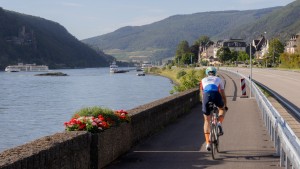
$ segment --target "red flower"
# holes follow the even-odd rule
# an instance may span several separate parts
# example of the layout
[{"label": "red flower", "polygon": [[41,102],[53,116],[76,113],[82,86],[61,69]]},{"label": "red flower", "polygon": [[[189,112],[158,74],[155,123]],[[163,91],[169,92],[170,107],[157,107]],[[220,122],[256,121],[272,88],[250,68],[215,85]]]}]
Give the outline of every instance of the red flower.
[{"label": "red flower", "polygon": [[105,118],[101,115],[99,115],[98,118],[99,120],[104,121],[105,121]]},{"label": "red flower", "polygon": [[116,113],[122,115],[120,114],[124,114],[127,115],[128,113],[126,111],[122,110],[117,110]]},{"label": "red flower", "polygon": [[115,110],[115,114],[122,120],[126,120],[124,121],[128,120],[127,114],[128,114],[126,111],[122,110],[117,110],[116,112]]},{"label": "red flower", "polygon": [[129,114],[125,111],[123,110],[119,110],[114,112],[115,116],[116,116],[120,119],[116,122],[115,120],[114,122],[114,118],[106,118],[102,115],[98,115],[98,117],[88,116],[80,116],[77,114],[74,115],[72,119],[70,119],[70,121],[64,123],[66,130],[71,131],[85,130],[93,132],[99,132],[99,131],[107,129],[118,124],[117,122],[127,122],[130,120],[127,114]]},{"label": "red flower", "polygon": [[86,124],[84,123],[83,123],[79,125],[79,130],[84,130],[86,128]]},{"label": "red flower", "polygon": [[103,121],[98,125],[101,127],[105,128],[109,128],[109,124],[108,126],[107,122]]}]

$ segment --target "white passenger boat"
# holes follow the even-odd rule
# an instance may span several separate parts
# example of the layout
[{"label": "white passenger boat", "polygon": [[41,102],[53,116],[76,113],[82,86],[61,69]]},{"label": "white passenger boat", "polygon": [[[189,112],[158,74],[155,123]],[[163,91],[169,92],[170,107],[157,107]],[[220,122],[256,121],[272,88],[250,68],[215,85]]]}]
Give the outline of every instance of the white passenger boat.
[{"label": "white passenger boat", "polygon": [[5,71],[8,72],[18,72],[22,71],[29,72],[45,72],[49,70],[48,66],[44,65],[28,64],[18,63],[18,65],[10,65],[5,68]]},{"label": "white passenger boat", "polygon": [[118,64],[117,66],[115,60],[110,66],[110,71],[111,73],[115,73],[118,72]]},{"label": "white passenger boat", "polygon": [[152,67],[152,64],[150,63],[143,63],[141,68],[143,71],[147,69]]}]

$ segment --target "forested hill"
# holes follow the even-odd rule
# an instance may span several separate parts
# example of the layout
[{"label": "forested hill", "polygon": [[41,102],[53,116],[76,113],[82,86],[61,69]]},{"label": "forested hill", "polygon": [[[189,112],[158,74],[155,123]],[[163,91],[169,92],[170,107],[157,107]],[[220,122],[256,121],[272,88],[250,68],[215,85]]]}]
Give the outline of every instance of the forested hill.
[{"label": "forested hill", "polygon": [[223,31],[220,35],[223,36],[233,36],[237,34],[242,36],[249,40],[254,37],[256,37],[265,32],[268,39],[276,37],[277,38],[281,39],[282,41],[283,42],[288,39],[293,35],[300,32],[300,0],[297,0],[283,7],[281,7],[262,17],[253,23],[249,23],[245,25],[240,26],[235,29]]},{"label": "forested hill", "polygon": [[71,35],[64,27],[57,23],[41,18],[27,15],[5,10],[0,7],[0,70],[3,70],[8,65],[20,62],[31,64],[32,63],[48,65],[50,69],[56,68],[95,67],[108,66],[112,59],[112,56],[107,55],[100,51],[97,52]]},{"label": "forested hill", "polygon": [[[161,58],[174,56],[176,48],[180,41],[187,40],[192,45],[200,36],[205,35],[209,36],[212,40],[216,40],[230,38],[243,38],[249,41],[255,38],[267,31],[268,38],[272,37],[279,34],[283,37],[287,37],[292,34],[299,32],[299,25],[295,23],[298,22],[300,17],[299,12],[300,10],[298,6],[300,2],[300,0],[298,0],[284,7],[276,7],[256,10],[236,11],[227,11],[205,12],[186,15],[176,15],[148,25],[140,26],[129,26],[121,28],[111,33],[83,40],[84,43],[99,47],[108,53],[111,54],[119,50],[130,53],[131,57],[135,50],[135,54],[139,55],[140,54],[147,55],[150,57]],[[288,16],[288,20],[284,19]]]}]

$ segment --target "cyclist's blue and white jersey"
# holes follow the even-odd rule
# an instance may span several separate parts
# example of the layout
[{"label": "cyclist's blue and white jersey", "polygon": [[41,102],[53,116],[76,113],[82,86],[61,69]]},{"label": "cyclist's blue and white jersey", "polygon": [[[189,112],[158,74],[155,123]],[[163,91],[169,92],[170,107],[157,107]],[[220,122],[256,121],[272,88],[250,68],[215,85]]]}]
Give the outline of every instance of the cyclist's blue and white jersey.
[{"label": "cyclist's blue and white jersey", "polygon": [[210,76],[203,78],[201,81],[201,87],[200,85],[201,91],[202,89],[204,93],[213,92],[218,92],[220,90],[224,90],[224,84],[220,77],[214,76]]},{"label": "cyclist's blue and white jersey", "polygon": [[207,111],[207,103],[210,102],[214,102],[216,105],[217,106],[221,108],[224,107],[224,103],[221,96],[220,91],[220,90],[224,90],[224,84],[220,77],[214,76],[209,76],[202,79],[200,84],[200,88],[203,92],[202,109],[203,113],[206,115],[210,115],[210,113],[211,112]]}]

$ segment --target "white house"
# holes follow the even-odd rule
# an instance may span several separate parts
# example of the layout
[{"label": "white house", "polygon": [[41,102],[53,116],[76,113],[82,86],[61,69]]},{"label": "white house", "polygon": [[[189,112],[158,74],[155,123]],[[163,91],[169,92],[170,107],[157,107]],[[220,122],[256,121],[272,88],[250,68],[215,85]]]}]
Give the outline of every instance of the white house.
[{"label": "white house", "polygon": [[297,40],[299,43],[300,39],[300,31],[298,34],[294,35],[290,38],[291,39],[287,41],[286,44],[285,48],[285,52],[292,54],[296,53],[295,52],[296,47],[297,49]]}]

